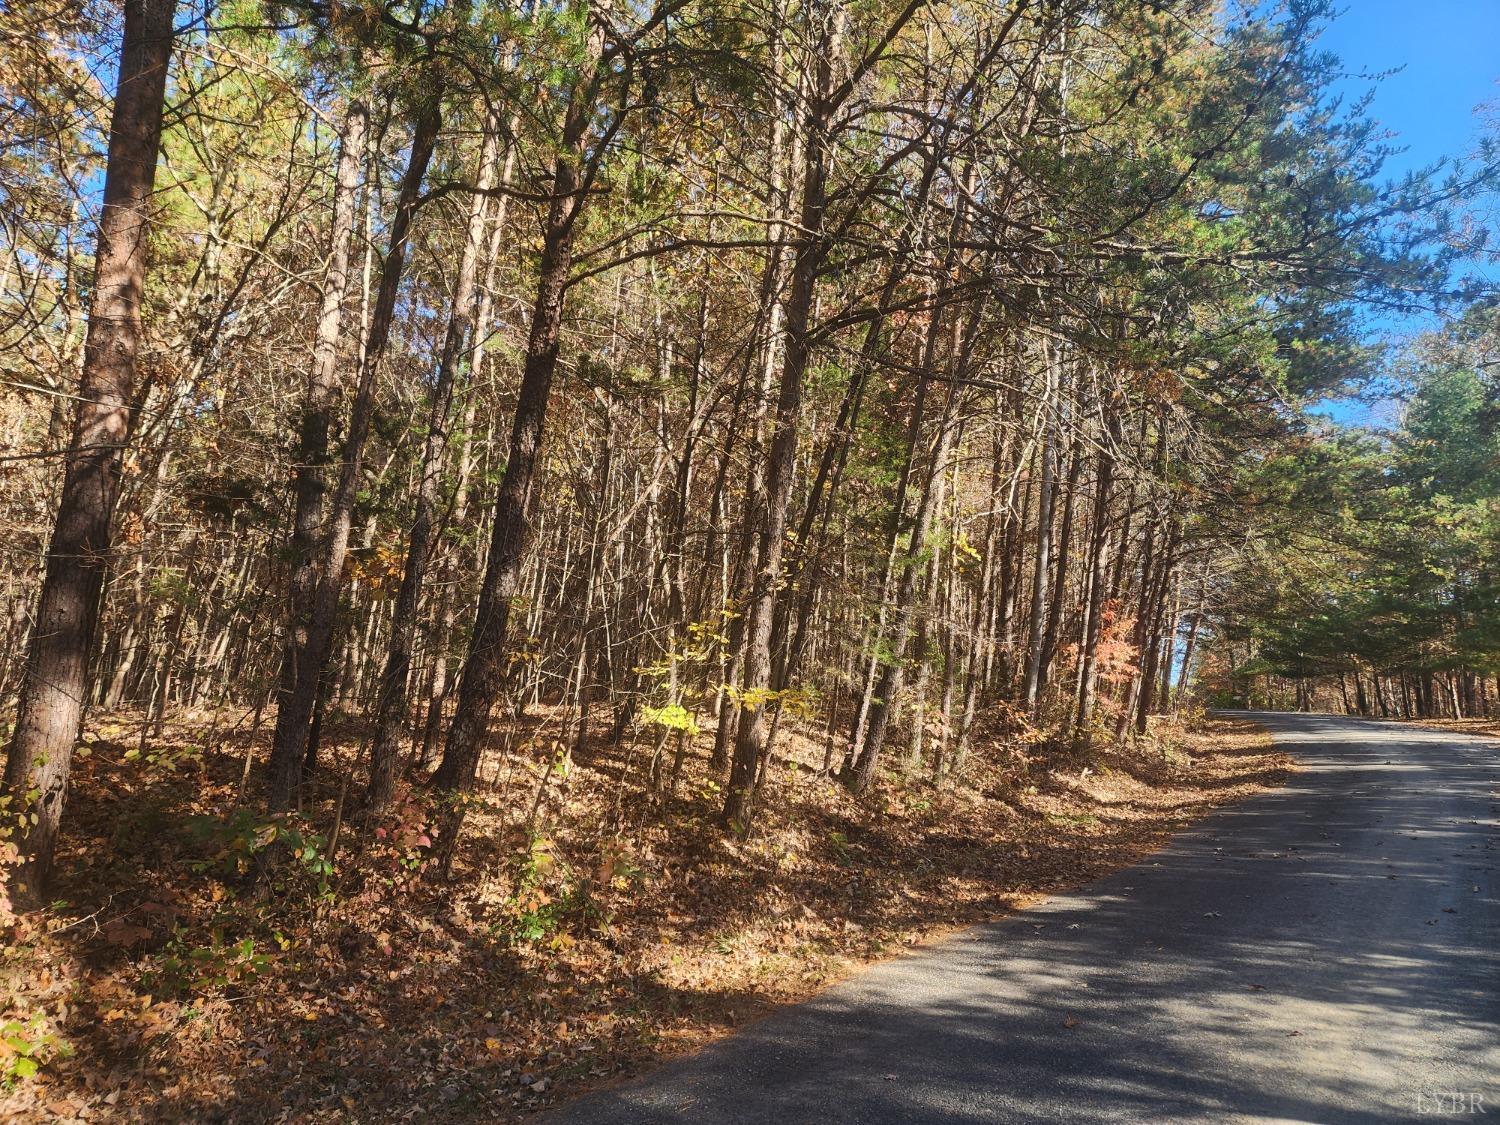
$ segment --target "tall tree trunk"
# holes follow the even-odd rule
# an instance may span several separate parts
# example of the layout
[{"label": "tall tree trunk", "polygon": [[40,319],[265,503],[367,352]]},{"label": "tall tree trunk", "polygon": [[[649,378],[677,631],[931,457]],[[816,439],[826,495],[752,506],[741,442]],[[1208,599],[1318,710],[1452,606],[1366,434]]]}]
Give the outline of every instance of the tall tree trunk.
[{"label": "tall tree trunk", "polygon": [[[458,598],[455,588],[463,571],[462,548],[458,542],[448,542],[443,550],[439,586],[440,609],[429,642],[431,665],[427,690],[426,716],[418,759],[425,768],[437,760],[444,710],[450,690],[449,649],[458,621]],[[503,195],[498,198],[486,252],[486,280],[479,297],[473,327],[474,342],[470,350],[469,369],[471,380],[482,380],[488,353],[487,335],[494,316],[494,291],[500,244],[507,231],[508,198]],[[450,527],[466,527],[471,484],[476,462],[474,432],[477,413],[477,397],[470,392],[465,404],[463,422],[464,433],[453,490]],[[508,144],[500,175],[501,185],[510,185],[516,157],[515,145]],[[494,423],[491,419],[485,449],[492,445]],[[508,133],[512,135],[519,122],[513,117]]]},{"label": "tall tree trunk", "polygon": [[[867,379],[879,358],[887,319],[903,281],[910,275],[913,265],[910,251],[926,223],[927,204],[938,165],[939,146],[932,146],[908,208],[914,219],[905,224],[844,392],[833,430],[822,451],[794,542],[796,553],[789,567],[789,585],[796,582],[825,545],[828,523],[858,420]],[[773,682],[779,690],[787,684],[800,656],[817,589],[810,577],[801,593],[792,629],[788,630],[791,598],[783,599],[774,633],[779,638]],[[815,543],[814,527],[822,516]]]},{"label": "tall tree trunk", "polygon": [[363,464],[363,448],[373,415],[375,377],[386,349],[403,271],[412,222],[420,200],[420,191],[435,145],[440,124],[440,103],[434,90],[417,117],[406,168],[400,186],[378,290],[363,351],[338,480],[321,543],[309,603],[296,605],[293,616],[308,623],[301,639],[290,637],[287,656],[294,666],[284,677],[271,751],[268,807],[273,813],[287,811],[295,802],[319,687],[327,664],[336,617],[355,499]]},{"label": "tall tree trunk", "polygon": [[[1206,560],[1200,570],[1197,596],[1184,647],[1180,673],[1172,699],[1172,709],[1174,716],[1180,707],[1185,693],[1191,685],[1192,667],[1198,639],[1205,612],[1209,580],[1209,568]],[[1345,692],[1345,710],[1348,711],[1346,689],[1340,674],[1341,690]]]},{"label": "tall tree trunk", "polygon": [[1091,737],[1098,681],[1097,662],[1110,569],[1109,550],[1110,538],[1109,517],[1113,492],[1116,449],[1121,433],[1119,405],[1112,396],[1105,404],[1105,444],[1097,459],[1094,509],[1092,518],[1090,579],[1085,613],[1086,621],[1081,645],[1074,738],[1075,744],[1082,743]]},{"label": "tall tree trunk", "polygon": [[499,123],[491,119],[487,124],[479,162],[478,192],[473,196],[453,296],[453,304],[429,406],[420,477],[399,590],[395,600],[386,657],[378,692],[375,735],[372,744],[366,802],[370,812],[380,810],[388,803],[393,792],[400,740],[407,709],[407,683],[411,667],[421,587],[437,528],[448,451],[449,423],[455,382],[474,315],[476,278],[488,200],[486,193],[495,185],[499,146]]},{"label": "tall tree trunk", "polygon": [[772,681],[772,629],[775,618],[788,506],[796,463],[803,382],[811,355],[810,327],[819,267],[823,259],[826,128],[831,109],[828,101],[837,17],[826,4],[814,6],[812,18],[821,21],[805,126],[799,237],[796,244],[785,311],[785,346],[763,487],[748,502],[744,518],[759,525],[745,625],[745,654],[729,780],[721,819],[727,826],[748,826],[755,780],[767,745],[769,697]]},{"label": "tall tree trunk", "polygon": [[1148,591],[1141,604],[1141,611],[1147,623],[1143,634],[1146,644],[1137,675],[1135,730],[1139,736],[1147,732],[1150,715],[1156,702],[1156,684],[1160,669],[1162,647],[1176,631],[1176,621],[1165,622],[1176,552],[1181,537],[1174,522],[1161,561],[1160,576],[1154,585],[1147,583]]},{"label": "tall tree trunk", "polygon": [[[532,536],[529,521],[552,382],[557,368],[565,299],[577,220],[584,207],[584,156],[597,96],[594,77],[602,44],[596,30],[590,30],[590,59],[575,83],[565,115],[561,144],[554,163],[551,196],[544,227],[536,296],[506,464],[495,504],[492,530],[470,647],[462,669],[456,711],[448,732],[443,757],[431,783],[439,790],[466,791],[472,787],[490,717],[501,687],[511,608]],[[445,829],[444,850],[450,849],[459,826],[456,818]]]},{"label": "tall tree trunk", "polygon": [[1045,614],[1048,606],[1048,583],[1051,576],[1051,548],[1056,469],[1057,425],[1053,412],[1056,408],[1053,398],[1057,384],[1056,362],[1053,353],[1055,345],[1048,343],[1046,347],[1046,386],[1040,409],[1048,413],[1046,437],[1043,445],[1030,609],[1028,621],[1027,663],[1022,696],[1026,709],[1034,716],[1040,705],[1043,671]]},{"label": "tall tree trunk", "polygon": [[[875,782],[892,712],[903,687],[907,649],[911,638],[922,566],[921,561],[941,499],[941,487],[953,444],[963,383],[951,380],[912,526],[905,557],[901,561],[888,654],[870,702],[868,726],[863,747],[855,760],[851,786],[856,793],[866,793]],[[967,354],[979,325],[982,303],[974,303],[967,325],[956,324],[948,368],[951,374],[961,376],[967,365]],[[922,369],[931,372],[935,361],[940,318],[935,307]]]},{"label": "tall tree trunk", "polygon": [[[760,280],[757,305],[758,349],[746,349],[746,366],[736,389],[729,440],[725,442],[714,489],[715,519],[728,519],[727,485],[735,436],[741,428],[747,429],[756,447],[762,447],[771,386],[782,351],[784,324],[783,282],[795,199],[789,183],[803,153],[801,133],[791,128],[792,106],[801,87],[787,89],[783,15],[774,15],[768,46],[772,61],[768,90],[773,104],[766,167],[769,212],[776,218]],[[709,765],[716,779],[727,780],[741,712],[731,688],[742,680],[746,647],[746,620],[743,612],[731,612],[733,602],[740,598],[750,571],[759,513],[753,500],[764,492],[765,459],[756,458],[752,467],[735,548],[731,550],[727,533],[710,535],[724,547],[716,567],[721,577],[721,606],[728,619],[727,639],[721,651],[716,732]],[[752,366],[759,357],[752,426],[735,425],[745,404]]]},{"label": "tall tree trunk", "polygon": [[941,780],[942,774],[960,766],[967,753],[981,690],[989,686],[987,678],[994,641],[995,616],[993,606],[997,590],[998,508],[1002,491],[1001,484],[1008,457],[1009,432],[1003,437],[998,431],[1005,400],[998,392],[995,399],[996,431],[993,437],[992,462],[988,495],[989,499],[983,548],[983,564],[978,584],[978,595],[971,621],[971,639],[964,683],[964,700],[953,752],[934,773],[935,780]]},{"label": "tall tree trunk", "polygon": [[301,422],[294,489],[294,512],[291,539],[292,567],[287,596],[289,611],[278,699],[284,708],[303,680],[310,658],[311,628],[318,577],[319,551],[325,535],[326,502],[331,464],[329,441],[339,394],[337,369],[344,308],[353,276],[350,266],[351,243],[358,220],[358,194],[361,168],[365,157],[370,112],[362,100],[349,103],[342,125],[332,204],[331,245]]},{"label": "tall tree trunk", "polygon": [[1062,638],[1062,622],[1063,608],[1069,592],[1068,576],[1073,544],[1075,502],[1084,459],[1079,443],[1075,442],[1070,452],[1068,472],[1065,485],[1063,506],[1058,518],[1060,533],[1054,564],[1055,580],[1043,635],[1043,646],[1039,674],[1039,688],[1044,689],[1050,680],[1053,663]]},{"label": "tall tree trunk", "polygon": [[799,228],[786,307],[786,341],[763,489],[749,501],[746,519],[759,519],[754,569],[746,617],[746,648],[734,749],[721,820],[727,826],[748,827],[755,783],[769,748],[768,716],[773,674],[772,637],[782,577],[783,542],[797,454],[803,386],[812,352],[811,324],[818,279],[828,246],[824,228],[829,124],[864,75],[927,0],[908,0],[877,42],[836,88],[832,88],[834,62],[841,40],[843,13],[837,4],[815,3],[807,13],[813,25],[811,65],[813,69],[804,121],[803,170]]},{"label": "tall tree trunk", "polygon": [[1156,713],[1166,714],[1170,703],[1171,677],[1177,646],[1177,639],[1182,618],[1183,573],[1180,567],[1175,574],[1170,601],[1171,609],[1164,623],[1158,661],[1159,667],[1156,678],[1156,697],[1154,705]]},{"label": "tall tree trunk", "polygon": [[88,667],[111,545],[111,520],[118,496],[124,449],[132,430],[138,356],[142,339],[141,306],[147,271],[147,237],[172,39],[173,0],[126,0],[120,67],[112,117],[96,250],[96,267],[83,364],[63,485],[52,533],[5,777],[6,789],[31,819],[20,845],[24,860],[16,879],[18,895],[34,902],[45,888],[51,872],[75,744],[88,691]]}]

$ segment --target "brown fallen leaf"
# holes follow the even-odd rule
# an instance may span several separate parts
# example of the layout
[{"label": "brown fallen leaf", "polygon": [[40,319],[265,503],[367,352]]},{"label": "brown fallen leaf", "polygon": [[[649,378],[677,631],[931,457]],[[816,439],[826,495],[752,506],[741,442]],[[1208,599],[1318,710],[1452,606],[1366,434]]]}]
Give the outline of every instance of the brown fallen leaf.
[{"label": "brown fallen leaf", "polygon": [[1062,1026],[1070,1029],[1076,1026],[1080,1022],[1070,1015],[1064,1019]]}]

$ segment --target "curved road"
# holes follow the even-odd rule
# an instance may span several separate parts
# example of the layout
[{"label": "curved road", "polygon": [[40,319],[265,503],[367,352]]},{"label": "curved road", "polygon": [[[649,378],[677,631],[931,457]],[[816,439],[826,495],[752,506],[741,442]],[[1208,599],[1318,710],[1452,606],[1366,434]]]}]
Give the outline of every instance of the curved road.
[{"label": "curved road", "polygon": [[1257,714],[1302,766],[1285,788],[1217,813],[1144,863],[994,924],[979,926],[904,959],[885,963],[638,1081],[588,1096],[552,1115],[558,1123],[790,1124],[833,1123],[1195,1121],[1315,1122],[1500,1121],[1500,910],[1496,899],[1500,742],[1327,715]]}]

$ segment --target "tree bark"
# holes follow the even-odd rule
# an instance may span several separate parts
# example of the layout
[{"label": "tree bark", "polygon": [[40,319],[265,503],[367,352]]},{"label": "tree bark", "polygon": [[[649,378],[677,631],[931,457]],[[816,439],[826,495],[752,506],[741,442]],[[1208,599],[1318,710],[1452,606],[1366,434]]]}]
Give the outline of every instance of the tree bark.
[{"label": "tree bark", "polygon": [[369,119],[368,106],[356,99],[347,107],[342,126],[332,205],[331,245],[301,422],[294,489],[294,512],[291,539],[292,567],[288,589],[288,621],[278,700],[283,707],[296,691],[310,659],[311,628],[318,575],[318,556],[325,533],[325,512],[331,464],[329,442],[339,395],[337,367],[344,308],[353,275],[350,265],[351,244],[358,219],[358,196],[360,173],[365,157]]},{"label": "tree bark", "polygon": [[491,120],[487,126],[480,156],[479,191],[473,197],[439,366],[430,401],[420,475],[400,587],[395,600],[386,657],[377,698],[376,731],[372,744],[366,803],[372,813],[388,804],[393,791],[403,722],[407,709],[407,690],[423,575],[431,555],[442,497],[455,380],[473,319],[478,259],[484,234],[487,192],[495,183],[499,144],[499,124]]},{"label": "tree bark", "polygon": [[284,678],[270,758],[269,810],[274,813],[288,811],[295,802],[320,682],[328,663],[355,501],[363,462],[363,448],[373,414],[375,377],[388,341],[412,223],[419,201],[421,185],[433,152],[440,123],[440,104],[435,91],[419,113],[391,225],[390,239],[368,331],[337,484],[320,548],[309,602],[297,605],[294,614],[308,623],[300,641],[290,637],[287,655],[294,665]]},{"label": "tree bark", "polygon": [[[537,289],[507,460],[495,504],[494,521],[469,652],[462,667],[456,711],[448,732],[443,757],[431,783],[437,790],[468,791],[475,779],[484,737],[501,685],[511,608],[532,536],[528,522],[539,465],[542,439],[552,383],[557,367],[565,299],[577,221],[584,204],[583,159],[595,106],[594,76],[602,44],[596,31],[590,34],[590,59],[575,83],[564,120],[562,142],[554,164],[552,190],[544,228]],[[445,829],[444,850],[450,848],[458,826],[455,820]]]},{"label": "tree bark", "polygon": [[745,520],[758,522],[752,583],[746,617],[744,666],[729,779],[721,819],[726,826],[748,826],[754,785],[767,741],[767,718],[773,670],[771,647],[789,501],[796,461],[803,382],[811,355],[810,327],[819,267],[823,259],[828,102],[836,17],[825,5],[817,5],[814,17],[823,21],[818,33],[814,81],[807,113],[800,212],[800,234],[793,257],[791,284],[785,310],[785,348],[763,489],[747,505]]},{"label": "tree bark", "polygon": [[142,330],[141,309],[147,272],[147,238],[172,40],[173,0],[126,0],[120,68],[112,117],[96,251],[96,268],[83,365],[61,495],[53,529],[5,778],[7,791],[34,817],[19,845],[24,859],[16,878],[18,897],[35,902],[50,877],[84,699],[88,691],[88,668],[111,546],[111,520],[118,497],[124,450],[130,435]]}]

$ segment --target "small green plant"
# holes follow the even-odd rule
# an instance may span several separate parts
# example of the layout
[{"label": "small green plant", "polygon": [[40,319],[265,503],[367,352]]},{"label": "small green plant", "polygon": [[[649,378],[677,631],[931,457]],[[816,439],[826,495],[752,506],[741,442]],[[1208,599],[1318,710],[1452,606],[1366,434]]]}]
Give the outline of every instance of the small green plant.
[{"label": "small green plant", "polygon": [[293,817],[260,817],[242,808],[226,818],[212,817],[195,817],[190,822],[191,832],[217,849],[211,857],[193,865],[200,872],[216,867],[242,875],[258,870],[268,870],[270,858],[285,856],[293,861],[296,869],[313,881],[318,894],[326,894],[333,867],[325,852],[326,842],[322,836],[307,830]]},{"label": "small green plant", "polygon": [[492,929],[502,941],[510,945],[561,944],[564,940],[562,929],[570,915],[591,909],[588,892],[571,878],[571,873],[555,856],[550,839],[534,833],[513,861],[513,891],[504,904],[501,918]]},{"label": "small green plant", "polygon": [[8,1019],[0,1023],[0,1089],[9,1089],[19,1082],[34,1077],[41,1066],[55,1059],[71,1056],[71,1047],[53,1030],[44,1013],[36,1012],[27,1017]]},{"label": "small green plant", "polygon": [[154,993],[173,995],[210,993],[243,981],[263,971],[271,962],[271,956],[258,951],[253,938],[247,937],[237,941],[227,941],[216,930],[205,945],[194,945],[187,927],[178,927],[153,968],[142,974],[142,985]]},{"label": "small green plant", "polygon": [[840,831],[831,831],[828,835],[828,839],[840,862],[848,862],[852,857],[852,852],[846,835]]},{"label": "small green plant", "polygon": [[163,769],[169,772],[175,772],[180,766],[201,763],[204,751],[202,746],[195,745],[167,746],[143,751],[137,747],[126,751],[123,756],[124,761],[143,761],[149,766]]}]

